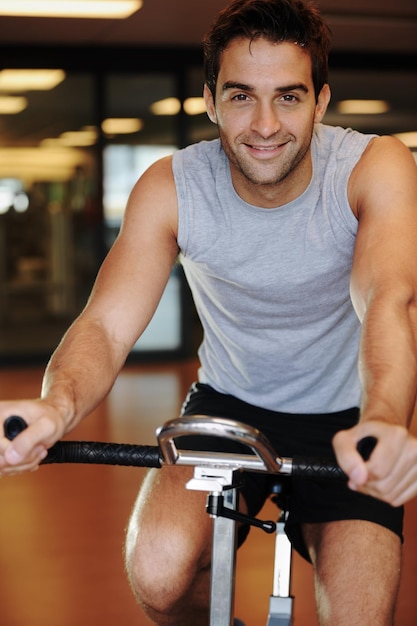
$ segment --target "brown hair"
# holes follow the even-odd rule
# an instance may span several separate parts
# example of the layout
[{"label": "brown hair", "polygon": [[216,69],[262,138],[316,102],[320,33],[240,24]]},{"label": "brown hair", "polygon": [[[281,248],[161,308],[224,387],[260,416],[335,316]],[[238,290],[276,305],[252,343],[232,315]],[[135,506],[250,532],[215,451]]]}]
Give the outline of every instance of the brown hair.
[{"label": "brown hair", "polygon": [[273,43],[292,42],[302,46],[311,57],[312,65],[312,77],[316,100],[324,84],[328,81],[328,56],[330,45],[330,31],[317,10],[312,4],[296,0],[233,0],[231,4],[219,13],[204,39],[204,79],[214,98],[219,70],[221,54],[227,47],[231,41],[237,38],[245,38],[251,41],[262,37]]}]

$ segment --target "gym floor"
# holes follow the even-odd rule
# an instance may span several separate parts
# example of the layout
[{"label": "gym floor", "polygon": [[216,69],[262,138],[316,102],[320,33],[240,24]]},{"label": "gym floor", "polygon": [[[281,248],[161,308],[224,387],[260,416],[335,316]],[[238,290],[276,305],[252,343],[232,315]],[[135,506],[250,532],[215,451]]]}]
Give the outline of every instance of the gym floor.
[{"label": "gym floor", "polygon": [[[150,624],[135,602],[125,576],[122,553],[125,526],[140,483],[145,473],[145,469],[104,466],[69,465],[49,465],[32,474],[2,479],[0,489],[0,572],[2,583],[0,587],[0,626],[144,626]],[[196,363],[191,361],[164,365],[130,365],[123,370],[108,398],[67,438],[147,444],[155,444],[155,429],[167,420],[177,416],[181,402],[196,373]],[[236,614],[250,626],[265,624],[272,581],[273,537],[255,529],[238,554],[236,588]],[[406,505],[404,564],[396,626],[414,626],[417,622],[417,532],[417,499]],[[295,625],[300,626],[316,626],[311,567],[295,554],[293,566],[293,592],[295,596]],[[40,368],[0,369],[0,399],[37,397],[43,372]],[[264,520],[275,516],[275,507],[267,502],[261,516]]]}]

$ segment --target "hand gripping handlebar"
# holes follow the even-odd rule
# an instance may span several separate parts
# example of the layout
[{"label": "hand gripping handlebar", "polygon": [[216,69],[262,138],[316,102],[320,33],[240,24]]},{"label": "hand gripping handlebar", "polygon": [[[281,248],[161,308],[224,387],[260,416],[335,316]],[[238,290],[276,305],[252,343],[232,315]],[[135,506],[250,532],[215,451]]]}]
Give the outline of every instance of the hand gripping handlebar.
[{"label": "hand gripping handlebar", "polygon": [[[80,441],[59,441],[50,448],[46,457],[41,463],[42,465],[56,463],[73,463],[96,464],[128,466],[161,468],[162,461],[159,446]],[[4,432],[7,439],[12,440],[28,426],[20,416],[9,416],[4,423]]]},{"label": "hand gripping handlebar", "polygon": [[[198,415],[178,418],[167,422],[157,430],[158,446],[78,441],[59,441],[49,449],[47,456],[41,464],[62,463],[85,463],[160,468],[163,464],[194,465],[224,467],[304,477],[322,480],[346,480],[346,475],[333,460],[295,456],[291,458],[277,456],[269,441],[258,429],[241,422],[224,418]],[[178,450],[175,439],[192,435],[217,437],[238,442],[248,448],[248,454]],[[28,425],[20,416],[11,416],[4,421],[5,436],[12,441]],[[368,437],[359,442],[358,448],[365,460],[369,457],[376,442],[374,437]]]}]

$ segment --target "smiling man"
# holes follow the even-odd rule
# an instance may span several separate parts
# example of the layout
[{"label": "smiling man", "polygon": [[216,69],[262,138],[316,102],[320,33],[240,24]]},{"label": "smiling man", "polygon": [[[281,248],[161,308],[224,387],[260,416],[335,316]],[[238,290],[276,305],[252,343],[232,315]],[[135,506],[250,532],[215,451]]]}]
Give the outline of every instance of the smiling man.
[{"label": "smiling man", "polygon": [[215,94],[205,85],[204,92],[208,114],[211,120],[218,125],[221,144],[229,160],[233,184],[236,191],[247,202],[267,208],[272,208],[290,201],[302,193],[310,183],[312,167],[310,147],[314,124],[322,120],[330,98],[329,86],[324,83],[316,100],[312,78],[312,65],[310,56],[299,46],[289,43],[274,44],[263,38],[252,40],[237,38],[227,47],[227,51],[223,54]]},{"label": "smiling man", "polygon": [[[35,469],[50,447],[94,408],[110,390],[130,350],[151,319],[179,252],[204,330],[198,382],[192,386],[183,407],[184,414],[207,414],[239,419],[260,428],[282,455],[329,456],[333,451],[349,477],[349,485],[294,481],[287,530],[294,546],[314,567],[318,613],[321,626],[392,626],[400,574],[403,503],[417,493],[417,442],[407,433],[417,394],[417,263],[417,173],[410,151],[396,140],[328,126],[322,123],[331,94],[327,81],[328,31],[316,9],[294,0],[236,0],[219,14],[205,40],[205,97],[208,115],[220,132],[217,140],[198,143],[154,164],[133,187],[120,234],[101,269],[88,305],[66,334],[47,367],[41,399],[0,402],[1,419],[13,414],[22,415],[30,426],[12,442],[0,439],[0,470],[3,475]],[[203,626],[208,624],[211,545],[211,522],[205,511],[205,494],[184,490],[190,469],[165,467],[148,473],[131,516],[126,543],[126,565],[133,590],[150,619],[160,626]],[[269,494],[269,478],[262,474],[247,474],[243,491],[242,508],[255,516]],[[357,442],[368,434],[379,440],[367,463],[357,453]]]}]

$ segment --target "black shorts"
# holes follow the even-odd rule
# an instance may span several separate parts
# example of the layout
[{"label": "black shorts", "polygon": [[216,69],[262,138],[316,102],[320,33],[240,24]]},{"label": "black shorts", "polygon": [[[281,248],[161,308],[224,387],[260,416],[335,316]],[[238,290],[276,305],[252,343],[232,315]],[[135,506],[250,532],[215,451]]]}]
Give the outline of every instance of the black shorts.
[{"label": "black shorts", "polygon": [[[288,414],[255,407],[232,396],[219,393],[206,384],[194,383],[182,407],[182,415],[206,415],[234,419],[258,428],[269,440],[280,457],[291,457],[295,455],[312,457],[335,458],[331,442],[335,432],[355,426],[360,412],[357,408],[326,414]],[[301,531],[302,523],[326,522],[351,519],[365,520],[377,523],[391,530],[402,539],[403,517],[403,507],[395,508],[379,500],[353,491],[343,482],[320,481],[287,477],[285,481],[290,483],[290,497],[286,530],[293,546],[306,560],[311,561]],[[242,493],[251,516],[256,516],[270,495],[274,476],[262,473],[246,472]],[[224,441],[216,437],[198,437],[187,438],[187,449],[231,451],[240,450],[240,444]],[[240,544],[248,532],[248,528],[244,528]]]}]

